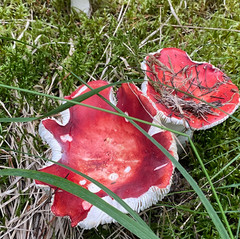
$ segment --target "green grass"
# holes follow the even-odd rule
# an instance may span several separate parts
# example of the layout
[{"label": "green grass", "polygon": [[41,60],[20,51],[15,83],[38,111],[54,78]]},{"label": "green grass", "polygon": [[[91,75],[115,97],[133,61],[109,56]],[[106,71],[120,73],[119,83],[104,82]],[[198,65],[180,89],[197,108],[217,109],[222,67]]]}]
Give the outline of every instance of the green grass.
[{"label": "green grass", "polygon": [[[210,62],[221,69],[240,87],[239,69],[240,65],[240,49],[239,45],[240,27],[240,5],[238,1],[218,1],[187,1],[187,7],[182,1],[171,1],[180,22],[173,16],[167,1],[142,0],[138,1],[116,1],[112,4],[106,1],[95,11],[92,17],[88,18],[83,14],[71,13],[69,1],[57,0],[53,1],[5,0],[0,6],[0,83],[55,96],[67,95],[81,84],[80,80],[68,72],[72,71],[87,82],[91,77],[115,82],[122,80],[142,79],[144,75],[140,68],[140,63],[148,53],[164,47],[177,47],[186,51],[194,60]],[[82,232],[80,228],[70,228],[68,219],[56,219],[45,210],[49,209],[49,204],[44,203],[45,193],[37,190],[30,179],[20,179],[17,183],[13,177],[8,178],[2,177],[0,181],[1,204],[0,219],[0,237],[6,233],[8,237],[13,236],[27,238],[27,230],[36,231],[36,224],[39,223],[40,233],[48,238],[112,238],[135,238],[132,234],[117,224],[104,225],[92,230]],[[239,209],[239,158],[240,151],[239,144],[240,126],[236,120],[229,118],[227,121],[209,130],[195,132],[193,141],[213,183],[233,234],[237,238],[240,230]],[[158,236],[162,238],[220,238],[216,228],[208,217],[205,208],[183,176],[177,171],[171,193],[155,206],[141,213],[141,216]],[[49,157],[46,153],[47,148],[38,136],[37,130],[39,121],[24,123],[0,123],[0,148],[9,148],[23,152],[22,154],[0,150],[0,167],[9,167],[35,169],[44,164],[44,160],[38,159],[30,155],[43,155]],[[0,118],[41,116],[57,107],[59,102],[53,99],[38,96],[23,92],[0,87]],[[191,147],[188,155],[182,155],[180,162],[202,189],[216,211],[220,211],[204,173]],[[69,41],[73,43],[75,51],[70,57],[70,46]],[[23,221],[33,222],[32,226],[26,226]],[[239,109],[233,116],[240,119]],[[124,58],[131,68],[126,68]],[[33,214],[28,214],[30,210],[35,210]],[[22,42],[10,40],[12,38]],[[233,187],[224,187],[235,184]],[[62,68],[59,64],[67,68]]]}]

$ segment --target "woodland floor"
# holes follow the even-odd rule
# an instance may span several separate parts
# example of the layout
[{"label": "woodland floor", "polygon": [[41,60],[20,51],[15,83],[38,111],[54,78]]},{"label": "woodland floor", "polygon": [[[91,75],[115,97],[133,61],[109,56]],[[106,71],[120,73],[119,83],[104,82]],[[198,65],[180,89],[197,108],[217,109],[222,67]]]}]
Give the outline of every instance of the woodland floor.
[{"label": "woodland floor", "polygon": [[[60,0],[50,1],[6,0],[0,2],[0,84],[7,85],[61,97],[68,95],[82,83],[69,72],[73,72],[84,80],[101,79],[111,82],[122,80],[128,81],[145,78],[140,65],[147,54],[166,47],[177,47],[187,52],[191,58],[197,61],[209,62],[224,71],[240,89],[240,4],[238,0],[226,1],[215,0],[205,1],[170,1],[142,0],[96,1],[91,18],[82,13],[70,12],[70,1]],[[79,227],[71,228],[69,218],[57,218],[51,214],[49,195],[41,189],[36,188],[32,180],[19,177],[0,177],[0,239],[53,238],[89,238],[137,238],[118,223],[100,226],[91,230],[83,230]],[[240,179],[239,161],[240,151],[239,141],[240,129],[239,122],[232,118],[212,129],[196,132],[193,137],[194,143],[212,181],[216,190],[234,237],[239,239],[240,223],[240,195],[239,191]],[[219,238],[219,234],[198,197],[181,174],[176,170],[171,191],[165,199],[139,214],[160,238]],[[41,157],[50,158],[50,150],[42,141],[38,133],[39,120],[22,123],[0,123],[0,168],[11,167],[29,169],[37,169],[46,163]],[[59,101],[0,86],[0,118],[40,116],[58,106]],[[199,162],[189,145],[186,154],[181,155],[180,162],[200,186],[216,211],[220,211]],[[240,110],[238,109],[233,115],[240,120]]]}]

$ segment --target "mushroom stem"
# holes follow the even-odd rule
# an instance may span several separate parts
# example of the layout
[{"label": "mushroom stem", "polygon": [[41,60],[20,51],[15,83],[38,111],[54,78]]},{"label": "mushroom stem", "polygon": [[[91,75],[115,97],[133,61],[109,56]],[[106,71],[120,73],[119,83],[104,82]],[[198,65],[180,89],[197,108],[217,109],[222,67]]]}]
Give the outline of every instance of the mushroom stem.
[{"label": "mushroom stem", "polygon": [[89,18],[91,13],[91,8],[90,1],[88,0],[71,0],[71,7],[75,9],[77,12],[82,11],[86,13]]}]

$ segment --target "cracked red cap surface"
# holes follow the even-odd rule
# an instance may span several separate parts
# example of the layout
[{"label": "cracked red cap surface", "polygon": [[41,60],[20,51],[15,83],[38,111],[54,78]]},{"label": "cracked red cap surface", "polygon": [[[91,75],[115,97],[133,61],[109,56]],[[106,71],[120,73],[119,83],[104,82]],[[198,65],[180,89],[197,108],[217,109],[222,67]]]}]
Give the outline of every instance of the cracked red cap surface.
[{"label": "cracked red cap surface", "polygon": [[[41,122],[40,129],[40,136],[52,147],[53,160],[71,167],[93,178],[107,187],[128,203],[134,210],[139,211],[145,209],[163,198],[170,189],[172,175],[174,168],[170,160],[149,140],[129,122],[125,118],[97,110],[78,105],[74,105],[64,115],[63,125],[54,119],[45,119]],[[51,210],[57,216],[69,216],[73,227],[77,225],[88,229],[107,222],[113,222],[112,218],[93,205],[65,191],[58,189],[55,193]],[[127,115],[152,122],[152,118],[143,108],[140,98],[143,97],[141,91],[133,84],[123,84],[117,94],[118,101],[117,106]],[[72,172],[57,165],[53,164],[44,166],[40,171],[50,173],[70,180],[96,194],[112,205],[126,213],[120,205],[97,186],[79,175]],[[151,135],[177,159],[176,148],[175,142],[171,133],[141,123],[140,126],[147,132],[151,132]],[[105,102],[99,96],[95,95],[83,101],[83,103],[109,110],[116,111]],[[66,99],[72,99],[90,90],[85,86],[81,86]],[[112,90],[110,87],[100,92],[100,94],[109,100],[113,99]],[[93,89],[108,84],[102,80],[88,83]],[[36,180],[36,184],[48,186],[57,189],[52,186]]]},{"label": "cracked red cap surface", "polygon": [[162,119],[166,119],[167,123],[182,124],[189,128],[197,130],[210,128],[222,122],[231,114],[233,114],[239,105],[239,91],[236,85],[233,84],[229,77],[217,68],[210,64],[192,61],[185,51],[175,48],[164,48],[155,53],[150,53],[142,64],[142,68],[145,72],[146,76],[146,80],[142,86],[142,90],[152,103],[152,107],[161,112]]}]

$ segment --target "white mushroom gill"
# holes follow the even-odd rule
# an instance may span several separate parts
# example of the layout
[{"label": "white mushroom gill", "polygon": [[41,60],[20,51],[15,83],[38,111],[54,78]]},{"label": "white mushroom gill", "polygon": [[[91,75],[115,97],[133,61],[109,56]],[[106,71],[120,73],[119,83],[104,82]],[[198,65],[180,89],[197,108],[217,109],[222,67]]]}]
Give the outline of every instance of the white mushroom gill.
[{"label": "white mushroom gill", "polygon": [[[171,182],[173,180],[170,180],[170,184],[165,188],[161,189],[155,186],[152,186],[148,191],[137,198],[131,198],[123,199],[131,208],[137,212],[139,212],[151,206],[156,203],[164,197],[170,190]],[[82,221],[78,223],[79,226],[85,229],[90,229],[94,227],[97,227],[98,225],[108,223],[115,222],[115,220],[101,210],[94,206],[92,206],[86,218]],[[102,199],[107,202],[111,205],[126,214],[126,210],[117,202],[109,196],[106,196],[102,198]],[[95,219],[98,218],[98,220]]]},{"label": "white mushroom gill", "polygon": [[[52,150],[52,156],[51,160],[55,161],[56,162],[60,160],[62,156],[62,148],[55,138],[54,138],[53,134],[50,133],[44,126],[42,122],[41,122],[39,126],[39,134],[41,137],[43,141],[44,141],[49,145]],[[44,168],[50,166],[54,164],[50,162],[49,162],[47,162],[44,167]]]}]

